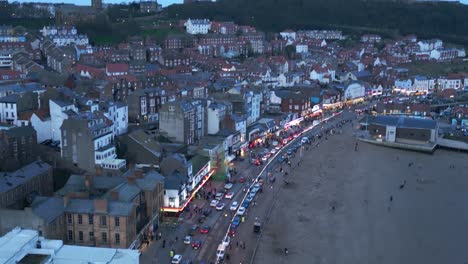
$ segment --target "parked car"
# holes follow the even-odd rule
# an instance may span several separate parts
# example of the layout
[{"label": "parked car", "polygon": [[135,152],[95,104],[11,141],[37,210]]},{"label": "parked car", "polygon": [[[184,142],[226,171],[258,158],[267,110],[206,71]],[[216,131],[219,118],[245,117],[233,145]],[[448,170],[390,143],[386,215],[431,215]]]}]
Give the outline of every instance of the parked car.
[{"label": "parked car", "polygon": [[201,224],[204,223],[207,217],[208,216],[202,215],[198,218],[198,222]]},{"label": "parked car", "polygon": [[237,229],[235,227],[231,226],[228,232],[229,237],[230,236],[234,236],[236,233]]},{"label": "parked car", "polygon": [[190,236],[194,236],[196,232],[198,229],[198,225],[192,225],[192,226],[189,232]]},{"label": "parked car", "polygon": [[240,220],[241,220],[239,216],[238,216],[234,217],[234,218],[232,222],[232,226],[238,227],[240,224]]},{"label": "parked car", "polygon": [[247,198],[242,204],[241,206],[245,208],[249,208],[248,207],[250,203],[250,202],[247,201]]},{"label": "parked car", "polygon": [[224,188],[228,190],[230,190],[233,186],[233,184],[232,183],[228,183],[224,185]]},{"label": "parked car", "polygon": [[182,255],[176,254],[178,255],[175,255],[172,259],[171,263],[174,264],[178,264],[180,263],[182,259]]},{"label": "parked car", "polygon": [[225,236],[223,240],[222,239],[222,244],[226,247],[228,247],[230,243],[230,239],[231,240],[229,236]]},{"label": "parked car", "polygon": [[200,228],[200,233],[203,234],[208,234],[210,230],[210,227],[208,226],[202,226],[204,227]]},{"label": "parked car", "polygon": [[216,206],[219,202],[219,201],[215,199],[216,200],[212,200],[210,203],[211,208],[212,207],[216,207]]},{"label": "parked car", "polygon": [[188,235],[186,236],[185,236],[183,241],[185,245],[186,244],[191,244],[192,240],[192,236]]},{"label": "parked car", "polygon": [[218,203],[216,206],[216,210],[220,211],[224,209],[225,205],[224,203]]},{"label": "parked car", "polygon": [[216,200],[221,200],[223,198],[224,194],[225,193],[219,192],[218,192],[215,197]]},{"label": "parked car", "polygon": [[212,210],[211,208],[204,208],[203,211],[203,215],[208,216],[211,214]]},{"label": "parked car", "polygon": [[274,154],[278,151],[276,149],[272,149],[270,152],[270,154]]},{"label": "parked car", "polygon": [[225,198],[228,199],[232,199],[234,194],[232,193],[234,192],[228,192],[225,194]]},{"label": "parked car", "polygon": [[191,245],[193,249],[197,250],[201,247],[202,243],[201,241],[197,240],[193,242],[192,243]]},{"label": "parked car", "polygon": [[232,203],[230,207],[230,210],[233,211],[237,210],[238,206],[238,202],[236,201],[232,202]]},{"label": "parked car", "polygon": [[244,207],[240,207],[237,212],[236,215],[243,216],[245,214],[246,210],[246,208]]},{"label": "parked car", "polygon": [[240,183],[244,183],[245,181],[245,176],[244,178],[243,176],[239,178],[238,182]]}]

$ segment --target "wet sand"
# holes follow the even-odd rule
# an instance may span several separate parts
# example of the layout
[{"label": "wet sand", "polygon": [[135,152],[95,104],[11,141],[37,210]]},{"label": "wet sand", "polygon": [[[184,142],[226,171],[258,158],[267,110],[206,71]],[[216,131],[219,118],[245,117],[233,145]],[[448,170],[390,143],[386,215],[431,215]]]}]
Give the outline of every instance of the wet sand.
[{"label": "wet sand", "polygon": [[[254,263],[287,263],[376,264],[415,264],[468,263],[468,252],[465,248],[468,243],[468,154],[442,150],[438,150],[432,155],[387,148],[363,143],[359,143],[358,152],[354,151],[355,140],[349,127],[342,135],[333,135],[318,147],[305,153],[302,165],[295,170],[289,184],[281,192],[268,223],[264,228],[263,234]],[[289,255],[285,256],[283,252],[284,248],[289,248]],[[400,190],[400,185],[406,180],[406,185]]]}]

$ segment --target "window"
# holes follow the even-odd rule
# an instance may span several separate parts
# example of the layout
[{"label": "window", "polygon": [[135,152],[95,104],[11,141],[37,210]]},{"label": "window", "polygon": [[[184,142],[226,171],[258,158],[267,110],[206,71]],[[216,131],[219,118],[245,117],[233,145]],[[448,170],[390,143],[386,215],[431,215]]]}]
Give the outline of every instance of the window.
[{"label": "window", "polygon": [[119,217],[115,217],[114,219],[115,223],[115,226],[118,227],[120,226],[120,221]]},{"label": "window", "polygon": [[68,240],[71,241],[73,240],[73,232],[70,230],[68,230]]},{"label": "window", "polygon": [[67,214],[67,223],[71,224],[72,222],[72,215],[71,214]]},{"label": "window", "polygon": [[118,244],[116,245],[120,244],[120,234],[116,233],[115,236],[115,244]]},{"label": "window", "polygon": [[79,225],[83,224],[82,221],[82,215],[78,215],[78,224],[81,224]]},{"label": "window", "polygon": [[79,241],[83,241],[83,232],[81,231],[79,231]]},{"label": "window", "polygon": [[89,225],[93,225],[94,221],[93,219],[93,215],[88,215],[88,221]]},{"label": "window", "polygon": [[107,225],[107,221],[106,216],[101,216],[100,219],[100,223],[102,226],[106,226]]},{"label": "window", "polygon": [[90,231],[89,234],[90,241],[91,240],[95,239],[94,238],[94,232]]},{"label": "window", "polygon": [[107,233],[105,232],[103,232],[101,233],[102,239],[103,242],[107,242]]}]

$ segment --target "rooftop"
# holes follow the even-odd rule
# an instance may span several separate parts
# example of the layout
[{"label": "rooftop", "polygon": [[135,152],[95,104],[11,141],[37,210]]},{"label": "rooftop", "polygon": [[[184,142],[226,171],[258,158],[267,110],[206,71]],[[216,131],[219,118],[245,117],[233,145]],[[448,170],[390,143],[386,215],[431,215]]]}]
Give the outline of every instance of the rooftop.
[{"label": "rooftop", "polygon": [[19,170],[12,172],[0,172],[0,192],[2,193],[8,191],[17,187],[32,179],[33,178],[38,176],[48,171],[51,167],[50,165],[44,162],[40,161],[36,161],[19,169]]},{"label": "rooftop", "polygon": [[413,118],[401,116],[369,116],[368,123],[373,123],[377,124],[395,126],[399,128],[405,128],[426,129],[436,129],[437,125],[437,122],[429,119]]}]

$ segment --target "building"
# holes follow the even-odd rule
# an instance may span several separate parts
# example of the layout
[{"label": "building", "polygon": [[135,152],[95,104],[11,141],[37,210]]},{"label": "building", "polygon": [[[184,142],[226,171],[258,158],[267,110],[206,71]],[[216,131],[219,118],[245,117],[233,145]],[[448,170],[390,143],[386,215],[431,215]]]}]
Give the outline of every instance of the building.
[{"label": "building", "polygon": [[23,209],[28,202],[28,200],[33,198],[36,195],[53,195],[53,185],[52,167],[47,163],[40,161],[35,161],[12,172],[0,172],[0,208]]},{"label": "building", "polygon": [[127,133],[128,129],[128,107],[125,103],[110,101],[108,102],[104,102],[100,104],[100,109],[103,113],[109,120],[113,122],[113,136],[115,137]]},{"label": "building", "polygon": [[111,170],[119,170],[125,168],[126,164],[125,160],[117,158],[116,148],[114,144],[113,127],[113,122],[104,116],[98,113],[85,112],[70,117],[62,122],[62,126],[60,127],[62,139],[61,140],[61,157],[66,160],[72,162],[79,167],[90,171],[94,171],[96,167],[100,167]]},{"label": "building", "polygon": [[169,99],[164,90],[157,88],[153,88],[149,89],[143,89],[137,90],[128,96],[127,100],[129,107],[129,118],[131,122],[136,123],[157,123],[159,119],[159,110],[164,103]]},{"label": "building", "polygon": [[381,36],[374,34],[366,34],[361,36],[361,42],[366,43],[378,43],[382,41]]},{"label": "building", "polygon": [[397,91],[405,92],[411,90],[412,84],[412,80],[410,79],[396,79],[394,82],[394,89]]},{"label": "building", "polygon": [[155,0],[141,0],[139,4],[140,6],[140,12],[144,13],[148,13],[157,12],[158,10],[158,2]]},{"label": "building", "polygon": [[37,138],[37,142],[42,142],[49,139],[52,139],[51,118],[48,109],[42,109],[38,110],[30,111],[20,113],[18,120],[20,121],[17,123],[25,123],[29,124],[33,127],[36,132]]},{"label": "building", "polygon": [[190,18],[183,24],[186,28],[187,33],[194,35],[197,34],[207,34],[211,29],[211,23],[209,19],[190,19]]},{"label": "building", "polygon": [[159,125],[160,131],[166,133],[168,137],[173,139],[177,142],[181,142],[190,145],[194,144],[202,137],[206,135],[206,111],[204,106],[195,101],[182,100],[177,102],[168,102],[162,106],[159,112]]},{"label": "building", "polygon": [[0,238],[0,261],[7,264],[20,263],[102,263],[115,264],[119,263],[138,264],[140,254],[138,250],[120,249],[88,247],[64,245],[63,240],[50,240],[42,237],[39,231],[28,229],[15,228]]},{"label": "building", "polygon": [[102,8],[102,0],[92,0],[91,3],[92,8],[96,10],[101,10]]},{"label": "building", "polygon": [[436,86],[436,79],[430,78],[423,76],[415,76],[414,79],[414,83],[411,89],[406,92],[411,93],[431,93],[434,89]]},{"label": "building", "polygon": [[192,61],[190,57],[187,55],[183,53],[179,52],[175,50],[167,49],[169,50],[163,50],[160,55],[158,61],[160,65],[171,68],[176,67],[182,65],[190,65],[191,61]]},{"label": "building", "polygon": [[107,64],[106,67],[106,75],[109,76],[117,76],[128,75],[129,73],[129,65],[124,63],[116,63],[112,64]]},{"label": "building", "polygon": [[365,91],[366,90],[365,86],[362,82],[354,81],[356,82],[352,82],[345,86],[344,93],[344,100],[348,103],[355,103],[363,101],[366,94]]},{"label": "building", "polygon": [[221,102],[210,102],[207,108],[207,115],[208,125],[207,132],[209,135],[213,135],[218,133],[221,127],[221,123],[224,118],[225,118],[227,109],[226,105]]},{"label": "building", "polygon": [[51,130],[52,140],[57,141],[62,141],[60,126],[61,128],[63,121],[67,119],[71,116],[77,115],[79,109],[72,103],[54,99],[49,99],[49,107],[51,122]]},{"label": "building", "polygon": [[302,117],[309,113],[311,108],[311,100],[300,91],[279,90],[281,91],[275,91],[275,95],[281,99],[281,112],[286,113],[294,113],[301,117]]},{"label": "building", "polygon": [[415,118],[400,116],[369,116],[361,120],[361,122],[367,122],[367,129],[370,135],[378,140],[389,142],[393,142],[411,144],[427,144],[436,142],[438,134],[438,129],[436,121],[428,119]]},{"label": "building", "polygon": [[13,126],[8,129],[0,130],[0,170],[5,172],[5,170],[9,171],[17,169],[24,165],[28,164],[32,162],[37,158],[36,154],[36,150],[37,140],[36,131],[30,126],[25,126],[19,127]]},{"label": "building", "polygon": [[440,49],[443,47],[443,43],[442,40],[438,39],[432,39],[430,40],[422,40],[418,42],[417,43],[419,47],[420,52],[429,52],[435,49]]}]

